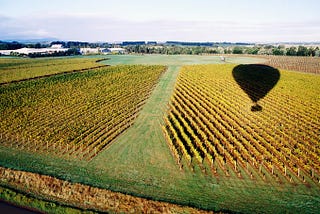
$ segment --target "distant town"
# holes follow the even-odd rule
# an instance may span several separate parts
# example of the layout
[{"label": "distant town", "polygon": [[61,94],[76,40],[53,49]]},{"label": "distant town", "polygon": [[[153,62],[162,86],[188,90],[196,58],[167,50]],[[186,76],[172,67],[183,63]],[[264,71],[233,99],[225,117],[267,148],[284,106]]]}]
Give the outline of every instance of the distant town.
[{"label": "distant town", "polygon": [[31,42],[25,41],[21,42],[17,41],[0,41],[0,56],[18,56],[33,57],[56,56],[87,55],[95,55],[99,54],[103,55],[114,54],[165,54],[170,55],[183,54],[190,55],[213,54],[241,54],[264,55],[275,55],[298,56],[307,56],[320,57],[320,43],[271,43],[265,44],[249,43],[213,42],[192,42],[170,41],[163,42],[149,41],[126,41],[115,43],[108,43],[104,42],[96,43],[72,41],[42,41],[38,42],[30,41]]}]

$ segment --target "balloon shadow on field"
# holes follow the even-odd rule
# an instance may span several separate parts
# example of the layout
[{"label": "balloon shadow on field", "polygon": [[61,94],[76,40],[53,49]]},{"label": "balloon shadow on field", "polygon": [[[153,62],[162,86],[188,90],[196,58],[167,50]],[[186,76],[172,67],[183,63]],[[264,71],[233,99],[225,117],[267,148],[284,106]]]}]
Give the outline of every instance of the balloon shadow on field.
[{"label": "balloon shadow on field", "polygon": [[254,104],[251,108],[251,111],[261,111],[263,107],[258,104],[259,100],[266,96],[271,89],[275,86],[280,78],[280,74],[279,70],[270,66],[258,64],[242,64],[237,66],[233,69],[232,74],[234,79],[241,88],[250,98]]}]

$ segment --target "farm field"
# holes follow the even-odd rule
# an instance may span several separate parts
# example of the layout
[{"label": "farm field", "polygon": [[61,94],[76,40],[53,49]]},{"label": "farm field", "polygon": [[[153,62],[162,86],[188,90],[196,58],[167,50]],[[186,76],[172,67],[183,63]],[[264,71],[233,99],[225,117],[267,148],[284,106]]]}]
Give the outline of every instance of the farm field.
[{"label": "farm field", "polygon": [[[240,66],[228,65],[211,65],[209,66],[185,66],[181,70],[170,105],[170,109],[166,118],[165,131],[169,145],[180,167],[189,167],[193,170],[196,164],[205,173],[224,174],[229,177],[232,172],[240,178],[247,176],[254,180],[260,177],[264,180],[283,182],[314,184],[319,185],[320,179],[319,145],[320,137],[320,116],[318,111],[319,103],[319,79],[313,76],[299,77],[304,79],[305,84],[299,84],[299,80],[289,79],[286,73],[282,73],[286,82],[281,81],[272,92],[258,102],[263,106],[261,112],[253,111],[250,107],[252,100],[244,91],[251,95],[257,96],[268,86],[266,81],[260,80],[258,87],[251,86],[247,76],[241,80],[241,87],[231,78],[230,71],[234,71]],[[266,66],[251,66],[242,66],[246,73],[250,72],[248,68],[253,67],[255,72],[268,72],[268,77],[272,75]],[[242,90],[244,85],[247,90]]]},{"label": "farm field", "polygon": [[24,58],[26,59],[5,57],[6,58],[0,58],[0,84],[7,83],[14,81],[19,81],[27,79],[34,78],[41,76],[46,76],[55,74],[59,73],[70,72],[92,68],[101,66],[102,65],[96,62],[102,60],[99,58],[76,58],[71,57],[65,58],[46,58],[36,59]]},{"label": "farm field", "polygon": [[[167,59],[162,62],[160,56],[111,56],[110,60],[103,62],[107,64],[121,64],[121,57],[124,64],[163,64],[168,66],[167,72],[163,73],[164,66],[116,66],[90,71],[102,79],[88,77],[87,80],[102,82],[107,80],[100,77],[106,75],[102,70],[127,70],[154,68],[161,77],[152,86],[152,92],[144,104],[132,125],[92,158],[78,158],[82,155],[66,155],[63,151],[69,151],[66,147],[53,147],[57,154],[46,151],[46,142],[42,143],[44,150],[21,149],[20,143],[3,139],[4,144],[0,144],[0,166],[53,176],[65,180],[155,200],[170,202],[205,209],[217,211],[252,213],[315,213],[320,209],[319,202],[319,136],[319,87],[320,79],[318,75],[279,70],[279,78],[270,91],[262,96],[246,94],[240,81],[234,77],[233,72],[239,65],[228,63],[217,65],[192,65],[220,63],[220,58],[206,56],[192,59],[193,56],[174,56],[173,61],[170,56],[162,56]],[[28,82],[14,83],[0,87],[10,89],[3,94],[12,93],[22,85],[26,88],[35,87]],[[31,80],[47,88],[51,79],[57,86],[61,80],[58,75],[47,79]],[[245,64],[259,63],[262,59],[252,58],[230,59]],[[249,97],[261,97],[257,102],[262,107],[255,112],[251,109],[254,103]],[[88,75],[85,73],[69,74],[70,79]],[[70,90],[71,86],[61,84],[59,90]],[[182,145],[180,150],[176,145],[179,140]],[[70,102],[65,102],[64,107],[72,106]],[[2,130],[7,131],[8,122]],[[16,142],[22,138],[12,137]],[[199,141],[207,143],[201,147]],[[210,135],[215,136],[211,143]],[[20,134],[20,132],[13,130],[14,134]],[[204,118],[209,118],[209,125]],[[80,82],[74,82],[73,87]],[[211,146],[206,142],[210,140]],[[86,109],[91,109],[90,104]]]},{"label": "farm field", "polygon": [[243,64],[256,63],[262,63],[268,60],[264,58],[260,58],[245,56],[226,56],[226,61],[222,63],[220,56],[206,55],[200,56],[202,55],[108,55],[108,60],[102,61],[102,63],[113,65],[124,64],[133,64],[158,65],[158,64],[170,66],[177,66],[195,64],[212,64],[233,63],[238,64],[245,63]]},{"label": "farm field", "polygon": [[164,66],[136,66],[132,65],[93,69],[84,73],[67,74],[54,76],[48,78],[0,86],[0,93],[1,100],[0,109],[1,114],[0,141],[8,146],[36,152],[51,153],[68,158],[90,159],[106,146],[121,133],[132,124],[143,104],[165,68]]},{"label": "farm field", "polygon": [[268,65],[279,68],[289,70],[299,71],[307,73],[314,73],[319,74],[320,72],[319,68],[320,66],[320,61],[319,57],[300,57],[290,56],[292,57],[284,56],[268,56],[268,61],[264,63]]}]

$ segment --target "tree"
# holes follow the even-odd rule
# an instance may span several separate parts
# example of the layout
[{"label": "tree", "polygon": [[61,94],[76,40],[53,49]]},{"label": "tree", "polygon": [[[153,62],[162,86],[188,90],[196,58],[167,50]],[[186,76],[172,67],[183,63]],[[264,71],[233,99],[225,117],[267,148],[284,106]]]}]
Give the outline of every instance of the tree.
[{"label": "tree", "polygon": [[19,49],[25,47],[25,45],[19,43],[14,41],[12,42],[6,42],[0,41],[0,50],[14,50]]},{"label": "tree", "polygon": [[316,51],[318,47],[317,48],[309,47],[308,52],[308,56],[313,56],[313,58],[316,54]]},{"label": "tree", "polygon": [[40,43],[37,43],[33,46],[36,48],[41,48],[42,47]]},{"label": "tree", "polygon": [[303,46],[300,46],[298,47],[297,56],[308,56],[309,54],[308,53],[308,49],[307,48]]},{"label": "tree", "polygon": [[289,56],[296,56],[297,54],[296,47],[289,47],[291,48],[287,48],[286,51],[286,55]]},{"label": "tree", "polygon": [[235,48],[234,46],[232,53],[235,54],[243,54],[243,51],[241,47],[236,46]]},{"label": "tree", "polygon": [[247,51],[248,54],[253,54],[254,55],[258,54],[258,53],[260,49],[259,47],[251,47],[253,48],[248,48]]},{"label": "tree", "polygon": [[272,50],[272,54],[275,55],[284,55],[284,51],[279,48],[273,48]]},{"label": "tree", "polygon": [[315,55],[313,56],[319,57],[320,56],[320,52],[319,47],[317,47],[314,49]]}]

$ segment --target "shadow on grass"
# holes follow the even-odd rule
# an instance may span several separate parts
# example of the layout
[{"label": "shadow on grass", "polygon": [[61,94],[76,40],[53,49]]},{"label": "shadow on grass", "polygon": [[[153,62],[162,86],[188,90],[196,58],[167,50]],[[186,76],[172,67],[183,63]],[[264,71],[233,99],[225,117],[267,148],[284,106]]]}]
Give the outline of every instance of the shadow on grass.
[{"label": "shadow on grass", "polygon": [[258,104],[259,100],[266,96],[269,92],[277,83],[280,78],[280,73],[278,69],[266,65],[254,64],[250,64],[246,65],[239,65],[234,68],[232,72],[234,78],[237,83],[242,89],[250,98],[255,104],[251,107],[251,111],[261,111],[263,107]]}]

